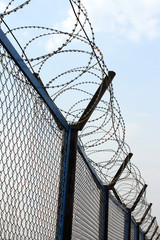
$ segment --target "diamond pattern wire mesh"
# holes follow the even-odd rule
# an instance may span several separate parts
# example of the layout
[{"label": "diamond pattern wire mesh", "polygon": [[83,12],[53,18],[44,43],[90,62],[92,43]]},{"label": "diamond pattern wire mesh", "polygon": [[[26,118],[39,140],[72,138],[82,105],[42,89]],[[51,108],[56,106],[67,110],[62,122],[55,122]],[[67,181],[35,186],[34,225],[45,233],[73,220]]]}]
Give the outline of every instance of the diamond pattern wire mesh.
[{"label": "diamond pattern wire mesh", "polygon": [[136,234],[136,226],[134,222],[132,220],[131,222],[131,240],[136,240],[137,239]]},{"label": "diamond pattern wire mesh", "polygon": [[109,207],[108,224],[108,240],[115,240],[124,239],[125,235],[126,235],[125,230],[125,225],[126,213],[116,204],[115,203],[110,197],[109,199]]},{"label": "diamond pattern wire mesh", "polygon": [[94,181],[90,171],[87,165],[78,151],[77,156],[76,171],[75,190],[74,203],[73,216],[72,235],[72,239],[75,240],[88,240],[103,239],[103,212],[101,208],[103,207],[102,198],[102,190],[99,189]]},{"label": "diamond pattern wire mesh", "polygon": [[1,45],[0,46],[0,110],[0,139],[1,143],[0,182],[0,239],[10,240],[14,239],[18,240],[29,239],[54,239],[56,232],[57,211],[60,177],[61,156],[62,134],[49,110],[40,98],[36,91],[32,87],[23,74],[14,63]]}]

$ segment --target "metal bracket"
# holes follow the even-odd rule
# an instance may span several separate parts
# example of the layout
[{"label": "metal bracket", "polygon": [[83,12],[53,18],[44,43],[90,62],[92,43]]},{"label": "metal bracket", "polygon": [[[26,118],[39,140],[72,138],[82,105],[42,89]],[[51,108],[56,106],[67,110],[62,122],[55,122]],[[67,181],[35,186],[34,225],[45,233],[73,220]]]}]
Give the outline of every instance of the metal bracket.
[{"label": "metal bracket", "polygon": [[148,227],[148,228],[145,233],[145,236],[147,234],[152,226],[156,219],[156,217],[154,217],[151,222],[149,226]]},{"label": "metal bracket", "polygon": [[108,189],[111,190],[115,185],[123,172],[127,165],[133,155],[132,153],[129,153],[123,162],[116,174],[109,185],[108,184]]},{"label": "metal bracket", "polygon": [[130,210],[132,211],[130,212],[134,211],[134,210],[136,207],[141,198],[147,187],[147,184],[145,184],[139,194],[136,200]]},{"label": "metal bracket", "polygon": [[155,229],[155,231],[154,231],[150,240],[152,240],[156,233],[158,229],[158,225]]},{"label": "metal bracket", "polygon": [[120,204],[124,206],[124,205],[121,200],[117,192],[113,186],[112,190],[116,198]]},{"label": "metal bracket", "polygon": [[111,71],[108,72],[108,77],[106,74],[106,76],[103,80],[101,84],[92,98],[90,102],[84,111],[78,122],[79,123],[73,124],[71,126],[73,130],[73,128],[77,130],[82,130],[85,125],[90,117],[97,106],[102,97],[112,81],[115,75],[115,72]]},{"label": "metal bracket", "polygon": [[146,210],[139,223],[140,226],[142,224],[150,209],[151,209],[152,203],[150,203],[150,204]]}]

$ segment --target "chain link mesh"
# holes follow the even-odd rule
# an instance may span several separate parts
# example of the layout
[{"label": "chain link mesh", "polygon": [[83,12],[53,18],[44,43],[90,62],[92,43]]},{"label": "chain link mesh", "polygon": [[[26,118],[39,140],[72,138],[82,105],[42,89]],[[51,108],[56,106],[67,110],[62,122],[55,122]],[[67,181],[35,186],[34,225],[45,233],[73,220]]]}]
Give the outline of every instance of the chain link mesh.
[{"label": "chain link mesh", "polygon": [[62,134],[49,110],[23,74],[18,68],[3,47],[0,45],[0,99],[0,113],[1,155],[0,170],[1,174],[0,183],[0,239],[10,240],[11,239],[21,240],[26,239],[54,239],[56,232],[57,211],[60,179],[61,156]]},{"label": "chain link mesh", "polygon": [[131,222],[131,240],[136,240],[137,238],[136,233],[136,229],[137,231],[135,223],[132,221]]},{"label": "chain link mesh", "polygon": [[120,206],[118,206],[110,197],[109,200],[109,207],[108,224],[108,240],[115,240],[124,239],[126,233],[125,232],[125,224],[126,214]]},{"label": "chain link mesh", "polygon": [[96,183],[94,181],[90,171],[88,168],[79,152],[77,154],[76,174],[75,187],[74,206],[73,215],[72,238],[74,240],[94,240],[103,239],[103,216],[102,209],[103,205],[102,201],[102,191],[98,188]]}]

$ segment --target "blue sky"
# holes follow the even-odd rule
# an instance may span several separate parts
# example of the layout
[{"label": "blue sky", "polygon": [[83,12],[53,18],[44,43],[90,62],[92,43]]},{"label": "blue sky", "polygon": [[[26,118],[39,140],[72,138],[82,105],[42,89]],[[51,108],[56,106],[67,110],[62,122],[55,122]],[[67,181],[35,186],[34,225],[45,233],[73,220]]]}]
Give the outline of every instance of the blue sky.
[{"label": "blue sky", "polygon": [[[159,65],[160,61],[160,0],[82,0],[83,3],[87,9],[90,20],[94,29],[96,39],[96,43],[103,53],[104,58],[109,70],[116,71],[116,76],[113,82],[115,95],[119,102],[124,120],[126,124],[126,141],[129,145],[134,155],[132,159],[133,163],[139,167],[143,177],[148,185],[147,194],[148,202],[153,202],[152,213],[156,217],[160,225],[160,213],[159,209],[160,197],[160,193],[159,189],[160,179],[160,109],[159,105],[160,99],[160,69]],[[14,26],[27,25],[40,25],[49,26],[55,28],[59,28],[66,31],[69,30],[74,20],[68,1],[64,0],[60,0],[53,3],[51,0],[46,3],[45,1],[32,0],[30,6],[30,13],[20,10],[14,18],[14,23],[10,16],[6,17],[6,21],[10,27]],[[49,39],[46,43],[45,48],[48,52],[62,42],[60,37],[55,39]],[[4,1],[0,0],[0,9],[2,9],[8,1]]]}]

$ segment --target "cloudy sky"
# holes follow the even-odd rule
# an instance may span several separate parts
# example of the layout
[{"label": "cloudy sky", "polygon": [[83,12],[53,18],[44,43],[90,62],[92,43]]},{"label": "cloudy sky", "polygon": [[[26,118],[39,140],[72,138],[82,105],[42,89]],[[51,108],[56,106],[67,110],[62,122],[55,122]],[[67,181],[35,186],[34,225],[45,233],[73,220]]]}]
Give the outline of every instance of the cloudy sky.
[{"label": "cloudy sky", "polygon": [[[160,101],[160,13],[160,0],[81,0],[88,11],[88,15],[92,23],[94,30],[97,44],[103,53],[108,69],[116,72],[116,76],[113,83],[114,87],[115,95],[119,102],[124,120],[126,124],[126,141],[130,146],[134,156],[132,160],[139,168],[148,186],[147,193],[148,202],[153,202],[152,210],[153,216],[157,216],[158,222],[160,226],[160,212],[159,208],[160,198],[160,130],[160,109],[159,105]],[[57,4],[49,3],[46,11],[45,1],[32,0],[31,4],[38,6],[37,12],[31,10],[29,19],[24,13],[23,20],[29,24],[36,21],[38,14],[42,23],[38,22],[39,26],[48,24],[48,15],[52,15],[52,20],[49,25],[54,28],[60,28],[67,31],[71,27],[73,20],[73,15],[67,0],[59,0]],[[57,38],[54,40],[47,41],[45,48],[50,50],[62,40]],[[0,6],[1,12],[4,7],[7,1],[0,1]],[[20,25],[19,20],[15,16],[14,25]],[[8,23],[10,27],[13,24],[8,17]]]}]

